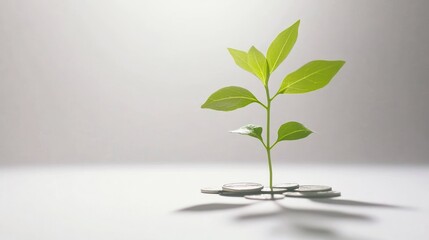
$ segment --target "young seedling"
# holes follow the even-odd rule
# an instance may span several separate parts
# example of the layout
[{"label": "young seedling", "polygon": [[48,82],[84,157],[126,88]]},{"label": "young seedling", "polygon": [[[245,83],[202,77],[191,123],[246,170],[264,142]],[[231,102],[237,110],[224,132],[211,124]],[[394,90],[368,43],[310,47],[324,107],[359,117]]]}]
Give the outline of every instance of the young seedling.
[{"label": "young seedling", "polygon": [[265,142],[262,136],[263,128],[260,126],[249,124],[231,132],[250,136],[258,139],[262,144],[266,150],[270,177],[269,181],[271,189],[273,184],[273,175],[272,166],[271,151],[280,141],[296,140],[304,138],[310,135],[313,132],[300,123],[296,122],[287,122],[279,127],[277,139],[274,143],[271,143],[270,134],[270,128],[271,104],[276,97],[281,94],[300,94],[310,92],[321,88],[327,85],[345,63],[344,61],[338,60],[333,61],[329,60],[318,60],[312,61],[286,76],[275,94],[271,96],[268,84],[270,76],[285,59],[288,55],[293,47],[297,39],[300,21],[298,21],[278,35],[273,41],[269,47],[266,56],[253,46],[247,52],[230,48],[228,49],[236,64],[243,69],[253,74],[261,81],[266,93],[266,102],[265,104],[260,101],[248,90],[244,88],[236,86],[231,86],[223,88],[213,93],[201,107],[221,111],[230,111],[247,106],[252,103],[256,103],[262,106],[266,111],[266,135]]}]

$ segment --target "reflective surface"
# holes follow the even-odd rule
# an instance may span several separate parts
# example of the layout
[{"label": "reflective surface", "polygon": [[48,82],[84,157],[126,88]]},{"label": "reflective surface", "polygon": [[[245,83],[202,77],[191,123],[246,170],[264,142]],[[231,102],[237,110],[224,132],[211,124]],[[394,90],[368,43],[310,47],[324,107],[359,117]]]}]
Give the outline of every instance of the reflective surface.
[{"label": "reflective surface", "polygon": [[427,225],[429,196],[424,187],[429,182],[428,167],[388,166],[326,166],[293,165],[283,166],[276,164],[275,180],[281,182],[318,183],[331,186],[342,191],[343,196],[335,199],[303,199],[287,198],[277,201],[253,201],[240,198],[203,194],[199,191],[202,186],[217,186],[227,182],[249,181],[265,183],[267,172],[264,165],[231,166],[225,167],[205,165],[198,168],[190,165],[150,166],[139,165],[121,166],[81,166],[0,168],[0,239],[13,239],[17,240],[38,239],[50,240],[101,239],[105,240],[122,239],[132,240],[151,239],[223,239],[226,235],[230,239],[370,239],[424,239],[428,234]]}]

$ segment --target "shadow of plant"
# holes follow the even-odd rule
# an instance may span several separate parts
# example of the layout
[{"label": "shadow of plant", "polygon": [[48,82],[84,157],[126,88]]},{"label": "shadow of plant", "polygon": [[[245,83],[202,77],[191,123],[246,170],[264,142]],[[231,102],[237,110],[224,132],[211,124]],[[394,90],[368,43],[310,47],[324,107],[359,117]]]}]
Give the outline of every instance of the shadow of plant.
[{"label": "shadow of plant", "polygon": [[356,240],[361,238],[353,236],[347,236],[342,233],[340,233],[338,227],[335,226],[335,222],[350,221],[371,222],[375,221],[371,216],[358,213],[354,213],[338,210],[288,207],[278,202],[273,202],[279,208],[275,211],[254,213],[247,213],[238,216],[234,219],[238,222],[262,221],[266,220],[272,222],[278,222],[278,225],[273,227],[271,233],[290,236],[297,236],[301,239],[318,239],[341,240]]},{"label": "shadow of plant", "polygon": [[[302,239],[319,239],[342,240],[356,240],[361,238],[354,236],[348,236],[338,230],[336,223],[344,221],[355,221],[372,223],[376,220],[369,215],[353,212],[348,212],[343,210],[311,208],[305,208],[289,207],[278,201],[272,201],[277,206],[274,210],[259,212],[241,211],[239,215],[233,219],[238,222],[267,221],[278,223],[278,225],[273,227],[271,233],[292,236],[298,236]],[[349,206],[382,208],[401,209],[410,209],[406,207],[380,203],[376,203],[352,200],[338,199],[311,199],[309,200],[316,203]],[[241,204],[217,203],[202,204],[191,206],[177,210],[177,212],[204,212],[230,210],[242,208],[262,202],[253,202],[255,203]]]},{"label": "shadow of plant", "polygon": [[363,214],[349,213],[343,211],[333,210],[317,209],[295,208],[286,207],[278,202],[274,202],[279,208],[279,210],[270,212],[259,213],[249,214],[242,215],[237,217],[236,220],[240,221],[253,220],[276,217],[284,217],[290,219],[311,219],[313,220],[323,218],[333,219],[354,220],[367,221],[371,221],[372,219],[371,217]]},{"label": "shadow of plant", "polygon": [[[361,239],[363,238],[346,236],[336,231],[331,228],[323,226],[318,226],[302,223],[298,224],[294,224],[293,227],[293,231],[299,235],[308,237],[310,239],[318,239],[339,240],[363,240]],[[365,240],[370,240],[367,238],[365,238]]]},{"label": "shadow of plant", "polygon": [[309,199],[312,201],[318,203],[328,204],[337,205],[349,206],[366,207],[388,208],[397,209],[404,209],[404,210],[408,209],[412,209],[412,208],[401,206],[394,205],[381,203],[376,203],[360,201],[353,200],[339,199]]}]

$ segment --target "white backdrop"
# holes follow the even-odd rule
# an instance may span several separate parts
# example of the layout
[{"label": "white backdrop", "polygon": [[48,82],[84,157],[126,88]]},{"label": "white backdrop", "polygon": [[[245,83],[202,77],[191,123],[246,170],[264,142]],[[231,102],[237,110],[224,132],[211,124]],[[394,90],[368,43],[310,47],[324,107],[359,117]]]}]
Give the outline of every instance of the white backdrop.
[{"label": "white backdrop", "polygon": [[236,66],[225,48],[230,47],[247,50],[252,44],[265,52],[272,39],[282,30],[301,18],[298,41],[288,58],[271,78],[273,92],[287,73],[314,59],[344,59],[347,63],[327,88],[312,93],[301,95],[280,96],[273,106],[273,136],[281,123],[293,120],[299,121],[317,133],[304,140],[279,144],[274,151],[274,164],[293,162],[372,162],[386,163],[428,162],[429,122],[428,104],[429,100],[429,26],[429,1],[353,1],[349,0],[299,1],[212,0],[152,1],[111,0],[95,1],[24,1],[0,1],[0,164],[79,163],[112,163],[231,162],[266,162],[263,149],[255,139],[229,134],[228,131],[249,123],[265,125],[264,111],[256,105],[228,113],[199,109],[201,105],[212,92],[224,86],[235,85],[247,87],[263,100],[263,89],[256,78]]}]

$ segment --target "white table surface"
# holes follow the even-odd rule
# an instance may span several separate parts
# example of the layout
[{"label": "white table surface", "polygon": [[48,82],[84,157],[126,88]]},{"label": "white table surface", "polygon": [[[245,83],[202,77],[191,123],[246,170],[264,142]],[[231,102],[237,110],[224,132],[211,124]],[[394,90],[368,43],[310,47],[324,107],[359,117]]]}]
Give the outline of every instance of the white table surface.
[{"label": "white table surface", "polygon": [[218,186],[228,182],[247,181],[267,183],[267,170],[265,165],[235,165],[231,164],[207,165],[190,164],[180,165],[164,165],[73,166],[0,167],[0,240],[75,240],[98,239],[102,240],[183,239],[258,239],[341,239],[348,240],[363,239],[368,240],[383,239],[388,240],[397,239],[424,240],[429,239],[429,166],[313,165],[274,165],[275,182],[292,182],[329,185],[343,194],[340,198],[321,200],[298,199],[288,198],[276,202],[268,201],[253,201],[240,198],[201,194],[199,189],[204,186]]}]

